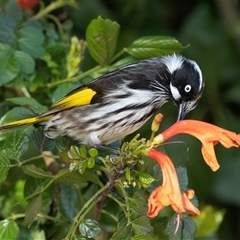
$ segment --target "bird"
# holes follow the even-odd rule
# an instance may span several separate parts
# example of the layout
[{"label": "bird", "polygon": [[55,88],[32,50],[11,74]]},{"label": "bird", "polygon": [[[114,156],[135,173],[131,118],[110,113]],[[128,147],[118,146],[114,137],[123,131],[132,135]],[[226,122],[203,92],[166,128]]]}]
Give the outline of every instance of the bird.
[{"label": "bird", "polygon": [[148,121],[165,102],[172,101],[178,108],[178,112],[177,121],[184,119],[185,115],[196,107],[202,95],[205,83],[200,68],[196,62],[175,53],[173,54],[145,59],[106,73],[92,81],[75,89],[59,100],[47,111],[40,115],[8,123],[4,125],[0,126],[0,132],[24,125],[39,123],[44,125],[44,134],[49,138],[67,135],[84,144],[92,146],[107,145],[128,135],[136,131]]}]

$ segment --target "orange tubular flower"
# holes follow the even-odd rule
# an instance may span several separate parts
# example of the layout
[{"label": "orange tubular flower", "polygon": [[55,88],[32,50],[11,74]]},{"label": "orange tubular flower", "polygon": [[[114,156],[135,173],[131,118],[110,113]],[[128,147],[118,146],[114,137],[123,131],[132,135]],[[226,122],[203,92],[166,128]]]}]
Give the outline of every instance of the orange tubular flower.
[{"label": "orange tubular flower", "polygon": [[223,146],[227,148],[234,147],[240,147],[240,135],[235,133],[216,126],[211,124],[195,120],[183,120],[177,122],[163,132],[163,133],[156,136],[153,141],[153,145],[158,145],[162,143],[173,136],[180,134],[189,134],[199,139],[202,143],[202,154],[206,163],[210,166],[213,171],[216,171],[219,167],[216,157],[214,149],[214,145],[220,142]]},{"label": "orange tubular flower", "polygon": [[147,215],[150,217],[154,217],[165,207],[171,205],[174,211],[179,214],[187,212],[193,215],[199,215],[200,213],[198,209],[191,203],[189,199],[192,199],[194,195],[194,190],[189,190],[184,193],[181,193],[180,189],[177,175],[173,164],[169,157],[161,152],[153,149],[150,149],[147,153],[148,156],[152,158],[158,162],[162,170],[163,180],[162,186],[155,189],[151,194],[148,200],[148,211]]}]

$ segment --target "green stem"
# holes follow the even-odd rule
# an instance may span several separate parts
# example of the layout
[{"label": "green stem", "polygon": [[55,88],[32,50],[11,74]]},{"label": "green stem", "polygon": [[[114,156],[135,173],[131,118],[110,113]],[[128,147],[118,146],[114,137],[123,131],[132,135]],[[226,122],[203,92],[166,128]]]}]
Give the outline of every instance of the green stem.
[{"label": "green stem", "polygon": [[122,50],[118,52],[118,53],[114,55],[110,63],[112,63],[113,62],[123,54],[125,53],[125,51],[123,48]]},{"label": "green stem", "polygon": [[45,8],[39,12],[30,19],[35,20],[37,20],[48,14],[53,11],[66,5],[67,5],[71,6],[76,7],[76,2],[73,0],[69,0],[67,1],[59,1],[53,2],[50,4]]},{"label": "green stem", "polygon": [[26,97],[31,97],[31,96],[28,91],[26,87],[22,87],[21,90]]},{"label": "green stem", "polygon": [[54,177],[53,175],[53,178],[48,181],[50,182],[48,182],[43,186],[39,188],[36,189],[32,194],[25,198],[25,200],[27,200],[37,195],[42,193],[53,183],[59,178],[64,175],[68,173],[69,173],[69,169],[65,168],[67,169],[63,169],[58,172]]},{"label": "green stem", "polygon": [[11,164],[11,167],[19,167],[28,162],[39,159],[42,159],[42,155],[39,155],[25,160],[20,160],[22,161],[15,160],[19,163],[13,164]]},{"label": "green stem", "polygon": [[127,191],[126,193],[125,189],[120,181],[115,181],[119,183],[118,186],[122,192],[122,193],[124,197],[125,203],[125,208],[127,209],[123,209],[124,212],[127,219],[127,225],[131,223],[130,215],[129,212],[131,208],[129,204],[129,201]]},{"label": "green stem", "polygon": [[63,79],[52,83],[47,84],[48,89],[49,88],[54,87],[63,83],[71,82],[75,82],[83,78],[100,69],[101,67],[102,66],[98,65],[97,66],[75,77]]},{"label": "green stem", "polygon": [[74,238],[75,232],[80,223],[81,222],[82,222],[85,216],[96,204],[97,200],[96,200],[98,196],[108,188],[109,188],[109,184],[107,184],[104,186],[95,193],[83,206],[76,216],[74,217],[73,222],[69,231],[67,235],[63,240],[69,240]]},{"label": "green stem", "polygon": [[58,29],[59,34],[62,40],[66,40],[64,38],[64,33],[62,25],[60,22],[58,18],[51,14],[48,14],[47,17],[54,21],[54,22],[56,25]]}]

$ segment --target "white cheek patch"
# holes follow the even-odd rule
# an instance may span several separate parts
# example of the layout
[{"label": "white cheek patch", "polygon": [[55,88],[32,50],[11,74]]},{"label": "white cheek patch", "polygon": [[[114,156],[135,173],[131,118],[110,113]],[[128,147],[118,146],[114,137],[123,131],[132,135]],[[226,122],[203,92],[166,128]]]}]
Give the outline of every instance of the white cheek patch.
[{"label": "white cheek patch", "polygon": [[177,100],[178,100],[182,97],[181,96],[179,92],[178,89],[171,84],[170,85],[170,90],[174,99]]}]

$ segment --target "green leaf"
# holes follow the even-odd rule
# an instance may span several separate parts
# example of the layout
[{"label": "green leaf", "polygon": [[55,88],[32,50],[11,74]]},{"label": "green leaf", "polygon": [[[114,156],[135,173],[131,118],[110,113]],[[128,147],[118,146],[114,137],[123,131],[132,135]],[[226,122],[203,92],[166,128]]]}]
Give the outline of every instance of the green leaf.
[{"label": "green leaf", "polygon": [[49,178],[39,178],[31,177],[29,176],[26,181],[24,187],[24,197],[27,198],[34,195],[33,193],[37,193],[39,194],[41,188],[49,182]]},{"label": "green leaf", "polygon": [[11,131],[11,135],[10,135],[6,138],[2,148],[2,151],[4,151],[8,158],[11,159],[15,160],[19,160],[22,155],[27,151],[29,142],[29,139],[25,132],[21,130],[13,130],[15,131]]},{"label": "green leaf", "polygon": [[176,170],[178,178],[181,191],[184,192],[187,190],[188,182],[187,169],[184,167],[177,167]]},{"label": "green leaf", "polygon": [[[166,234],[172,239],[170,240],[177,240],[182,239],[183,233],[182,235],[183,225],[182,220],[180,217],[178,220],[178,215],[176,214],[174,214],[170,220],[168,222],[166,230]],[[179,224],[178,222],[179,220]]]},{"label": "green leaf", "polygon": [[72,185],[64,184],[63,183],[60,195],[60,199],[61,207],[63,210],[65,214],[68,218],[70,220],[72,220],[77,213],[76,211],[77,201],[78,200],[77,196],[76,189],[74,189]]},{"label": "green leaf", "polygon": [[91,219],[87,219],[79,225],[79,230],[82,236],[89,238],[94,238],[98,236],[100,234],[101,230],[101,229],[98,222],[95,220]]},{"label": "green leaf", "polygon": [[128,182],[131,182],[131,170],[129,166],[128,165],[125,169],[125,177]]},{"label": "green leaf", "polygon": [[14,55],[15,57],[18,61],[20,65],[20,67],[23,73],[28,74],[32,74],[34,72],[35,68],[35,62],[33,58],[27,53],[22,51],[15,51]]},{"label": "green leaf", "polygon": [[20,31],[20,37],[18,40],[19,46],[22,51],[28,53],[31,57],[36,58],[41,58],[45,53],[45,51],[43,47],[43,43],[45,38],[41,29],[35,28],[31,26],[24,26]]},{"label": "green leaf", "polygon": [[41,152],[46,151],[52,151],[54,149],[55,145],[55,143],[53,139],[50,139],[45,136],[42,128],[37,128],[39,129],[35,129],[32,134],[32,140],[34,144]]},{"label": "green leaf", "polygon": [[152,182],[156,180],[150,175],[144,172],[139,172],[139,180],[144,184],[148,185],[152,183]]},{"label": "green leaf", "polygon": [[83,176],[85,180],[86,181],[87,181],[97,184],[99,183],[99,176],[95,173],[97,172],[95,172],[91,169],[87,169],[89,168],[85,169]]},{"label": "green leaf", "polygon": [[16,36],[14,32],[14,29],[4,23],[0,23],[0,30],[1,28],[0,35],[0,41],[4,43],[6,43],[12,45],[14,44],[16,40]]},{"label": "green leaf", "polygon": [[0,86],[1,86],[9,82],[15,78],[19,72],[20,70],[20,66],[18,61],[13,55],[13,49],[7,44],[0,43]]},{"label": "green leaf", "polygon": [[186,217],[184,218],[183,219],[183,236],[182,240],[194,240],[197,232],[197,228],[195,223],[190,217]]},{"label": "green leaf", "polygon": [[163,55],[175,53],[180,53],[183,48],[183,47],[176,39],[172,37],[158,36],[145,36],[147,37],[142,37],[134,41],[131,46],[125,49],[125,51],[136,58],[141,59],[145,59],[153,57],[157,57]]},{"label": "green leaf", "polygon": [[18,236],[20,231],[18,226],[14,221],[10,220],[3,220],[1,221],[0,222],[0,239],[17,239]]},{"label": "green leaf", "polygon": [[95,158],[89,158],[87,161],[87,168],[93,168],[95,165]]},{"label": "green leaf", "polygon": [[77,172],[70,172],[58,178],[58,181],[64,183],[72,185],[75,184],[84,183],[88,181],[88,179],[87,179],[82,175]]},{"label": "green leaf", "polygon": [[71,146],[71,147],[67,154],[69,155],[67,156],[71,159],[80,159],[82,155],[80,154],[82,154],[80,150],[81,149],[76,146]]},{"label": "green leaf", "polygon": [[80,174],[84,174],[85,171],[87,167],[87,161],[85,160],[86,161],[81,161],[78,166],[78,170]]},{"label": "green leaf", "polygon": [[132,222],[132,226],[134,230],[135,234],[149,234],[152,230],[152,226],[151,226],[149,218],[145,216],[142,216],[138,218],[133,221]]},{"label": "green leaf", "polygon": [[20,6],[17,2],[18,1],[8,1],[5,11],[6,15],[6,20],[5,18],[6,23],[12,27],[16,27],[20,22],[21,21],[23,16],[23,12]]},{"label": "green leaf", "polygon": [[87,28],[86,33],[86,38],[89,51],[92,57],[101,65],[106,65],[110,63],[115,52],[120,27],[117,23],[107,19],[105,20],[100,17],[98,17],[98,18],[91,21]]},{"label": "green leaf", "polygon": [[9,160],[6,155],[2,150],[0,153],[0,183],[4,181],[5,181],[6,177],[7,179],[9,169],[11,168],[10,160]]},{"label": "green leaf", "polygon": [[153,238],[149,235],[141,234],[137,234],[139,235],[133,235],[135,236],[131,237],[131,240],[154,240],[154,238]]},{"label": "green leaf", "polygon": [[117,229],[114,233],[110,240],[116,240],[129,239],[130,240],[129,236],[131,236],[131,230],[132,230],[130,225],[126,225],[122,227],[118,227]]},{"label": "green leaf", "polygon": [[83,146],[80,146],[79,150],[80,152],[80,156],[83,157],[87,157],[87,149],[85,145],[81,145]]},{"label": "green leaf", "polygon": [[45,171],[41,168],[34,166],[36,165],[30,164],[32,165],[27,165],[21,166],[22,169],[24,173],[35,178],[50,178],[48,177],[52,178],[53,176],[51,172],[47,172]]},{"label": "green leaf", "polygon": [[89,155],[94,158],[95,157],[98,155],[98,150],[95,148],[90,148],[88,151]]},{"label": "green leaf", "polygon": [[25,212],[25,216],[24,223],[27,227],[30,227],[38,213],[40,212],[42,205],[42,197],[40,194],[39,196],[30,202]]},{"label": "green leaf", "polygon": [[47,107],[40,104],[36,99],[29,97],[17,97],[13,98],[9,98],[6,100],[16,104],[21,105],[26,105],[30,106],[34,113],[37,114],[41,114],[46,111],[47,111],[48,108]]}]

